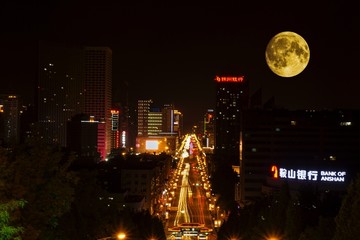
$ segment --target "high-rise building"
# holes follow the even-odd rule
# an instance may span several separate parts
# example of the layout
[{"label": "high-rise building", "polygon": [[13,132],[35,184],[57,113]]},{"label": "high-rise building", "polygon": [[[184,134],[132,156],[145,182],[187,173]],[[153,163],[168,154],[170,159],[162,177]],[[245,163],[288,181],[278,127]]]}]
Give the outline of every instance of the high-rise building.
[{"label": "high-rise building", "polygon": [[0,94],[0,145],[8,147],[14,146],[20,142],[20,119],[21,103],[19,95]]},{"label": "high-rise building", "polygon": [[149,111],[148,116],[147,126],[148,130],[147,129],[148,136],[159,136],[162,131],[163,122],[162,119],[163,115],[162,110],[161,108],[156,106],[152,106]]},{"label": "high-rise building", "polygon": [[84,97],[83,60],[83,53],[80,47],[63,46],[58,44],[40,43],[39,49],[37,101],[37,118],[40,136],[48,143],[57,144],[63,147],[67,146],[66,128],[67,122],[71,120],[72,116],[79,114],[83,111]]},{"label": "high-rise building", "polygon": [[120,110],[116,108],[112,108],[111,111],[111,149],[118,149],[121,147],[120,142],[121,144],[120,127]]},{"label": "high-rise building", "polygon": [[154,102],[150,99],[146,100],[138,100],[137,115],[137,136],[148,136],[148,117],[150,110],[150,108],[153,103]]},{"label": "high-rise building", "polygon": [[248,108],[249,98],[249,84],[244,76],[215,76],[216,86],[216,102],[215,137],[215,154],[219,157],[226,159],[231,164],[239,165],[239,149],[241,126],[243,111]]},{"label": "high-rise building", "polygon": [[111,148],[111,116],[112,86],[112,52],[110,48],[104,47],[85,47],[48,43],[41,43],[39,46],[39,61],[37,99],[37,119],[39,127],[39,131],[42,138],[49,143],[67,147],[67,122],[71,121],[73,116],[84,113],[92,117],[98,124],[98,141],[97,146],[102,159],[105,159]]},{"label": "high-rise building", "polygon": [[179,110],[175,109],[174,111],[173,124],[173,131],[176,133],[179,138],[182,136],[183,126],[183,115]]},{"label": "high-rise building", "polygon": [[291,190],[299,189],[303,186],[311,186],[318,193],[326,191],[345,191],[347,185],[356,175],[359,171],[359,163],[360,153],[358,149],[360,142],[360,110],[298,110],[294,111],[283,109],[249,109],[243,114],[242,155],[239,195],[238,199],[244,202],[260,198],[266,189],[275,189],[280,186],[282,182],[287,181]]},{"label": "high-rise building", "polygon": [[138,119],[138,130],[136,147],[138,152],[143,152],[148,151],[155,152],[164,152],[162,151],[170,152],[175,151],[181,130],[182,120],[182,115],[180,111],[176,110],[172,104],[166,104],[161,107],[155,106],[150,98],[149,100],[138,100],[138,109],[137,113]]},{"label": "high-rise building", "polygon": [[98,152],[97,145],[98,122],[89,116],[85,114],[80,114],[75,116],[67,123],[67,127],[68,135],[67,133],[68,142],[67,140],[68,145],[68,149],[75,152],[83,158],[89,157],[95,161],[98,161],[100,156]]},{"label": "high-rise building", "polygon": [[110,48],[106,47],[84,47],[84,65],[85,97],[85,114],[93,116],[95,120],[103,124],[99,124],[98,135],[98,150],[102,159],[105,159],[111,151],[111,117],[112,95],[112,52]]},{"label": "high-rise building", "polygon": [[215,114],[213,109],[208,109],[204,116],[203,127],[202,138],[203,136],[203,146],[207,148],[214,148],[215,142],[215,129],[214,131],[215,125]]}]

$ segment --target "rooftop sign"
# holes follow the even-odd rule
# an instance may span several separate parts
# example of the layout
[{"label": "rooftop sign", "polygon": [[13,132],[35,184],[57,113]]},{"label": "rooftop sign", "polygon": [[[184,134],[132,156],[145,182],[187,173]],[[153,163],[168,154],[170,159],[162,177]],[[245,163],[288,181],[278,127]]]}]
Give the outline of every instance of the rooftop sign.
[{"label": "rooftop sign", "polygon": [[240,76],[236,77],[232,76],[216,76],[215,79],[216,82],[243,82],[244,80],[244,76]]},{"label": "rooftop sign", "polygon": [[301,181],[311,181],[316,182],[314,181],[323,182],[345,182],[347,173],[345,172],[347,171],[329,170],[316,170],[312,169],[310,170],[302,169],[298,169],[279,167],[275,165],[271,167],[271,170],[273,178],[278,179],[291,179]]}]

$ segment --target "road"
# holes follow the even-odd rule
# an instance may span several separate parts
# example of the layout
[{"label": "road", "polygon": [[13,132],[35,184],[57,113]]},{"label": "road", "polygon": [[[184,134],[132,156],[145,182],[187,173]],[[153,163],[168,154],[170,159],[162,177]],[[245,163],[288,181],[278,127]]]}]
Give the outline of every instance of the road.
[{"label": "road", "polygon": [[205,157],[199,149],[202,149],[197,140],[190,136],[186,141],[190,142],[180,145],[183,147],[177,151],[181,153],[178,161],[177,168],[173,175],[168,189],[171,194],[170,203],[168,206],[169,212],[168,218],[165,225],[166,232],[169,239],[206,239],[211,240],[215,239],[213,219],[210,209],[211,196],[210,191],[211,188],[207,173]]}]

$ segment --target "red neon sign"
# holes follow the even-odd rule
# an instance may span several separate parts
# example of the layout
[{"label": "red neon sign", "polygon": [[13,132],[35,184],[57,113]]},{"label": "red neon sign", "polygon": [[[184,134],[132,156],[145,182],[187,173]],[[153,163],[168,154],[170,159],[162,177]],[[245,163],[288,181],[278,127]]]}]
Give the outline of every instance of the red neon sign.
[{"label": "red neon sign", "polygon": [[215,81],[220,82],[243,82],[244,80],[244,76],[235,77],[231,76],[225,76],[219,77],[221,76],[216,76],[215,79]]},{"label": "red neon sign", "polygon": [[278,169],[277,166],[274,165],[273,167],[272,165],[271,172],[273,172],[273,176],[274,178],[278,178],[279,177],[278,173]]}]

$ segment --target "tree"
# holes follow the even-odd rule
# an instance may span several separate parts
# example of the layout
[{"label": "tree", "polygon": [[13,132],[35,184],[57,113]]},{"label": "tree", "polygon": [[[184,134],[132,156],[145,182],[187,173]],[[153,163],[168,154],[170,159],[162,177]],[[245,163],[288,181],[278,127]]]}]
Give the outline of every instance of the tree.
[{"label": "tree", "polygon": [[24,199],[27,203],[17,217],[16,221],[24,228],[23,239],[46,239],[48,234],[52,232],[58,225],[58,220],[63,214],[69,210],[74,196],[74,187],[77,180],[75,174],[69,170],[72,158],[64,154],[59,148],[41,143],[42,142],[29,142],[23,145],[18,146],[10,151],[1,150],[4,154],[1,158],[0,166],[2,173],[0,177],[0,201],[8,201],[12,199]]},{"label": "tree", "polygon": [[25,200],[12,200],[12,201],[5,203],[0,204],[0,239],[3,240],[13,239],[15,240],[19,240],[22,238],[19,236],[23,231],[23,227],[17,227],[9,225],[11,221],[11,217],[10,212],[12,212],[18,209],[19,208],[23,208],[25,204]]},{"label": "tree", "polygon": [[336,227],[335,236],[334,234],[333,240],[342,240],[355,239],[360,236],[360,220],[359,222],[360,216],[360,174],[358,174],[355,179],[352,180],[347,189],[347,192],[343,199],[339,212],[335,219]]}]

